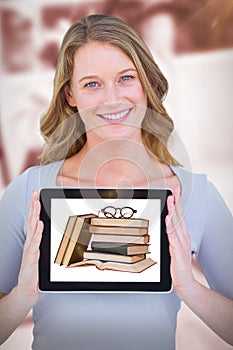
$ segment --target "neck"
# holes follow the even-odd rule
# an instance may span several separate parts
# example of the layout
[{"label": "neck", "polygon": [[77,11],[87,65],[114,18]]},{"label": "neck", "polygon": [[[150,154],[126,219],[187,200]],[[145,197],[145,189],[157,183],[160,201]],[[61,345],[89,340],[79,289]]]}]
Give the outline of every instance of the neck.
[{"label": "neck", "polygon": [[87,141],[80,153],[81,158],[78,177],[80,179],[85,179],[91,182],[93,182],[99,185],[104,184],[110,186],[124,186],[126,185],[133,186],[137,183],[147,183],[147,171],[151,166],[152,161],[154,166],[155,159],[150,156],[141,140],[140,141],[120,139],[115,139],[102,142],[96,143],[94,147]]}]

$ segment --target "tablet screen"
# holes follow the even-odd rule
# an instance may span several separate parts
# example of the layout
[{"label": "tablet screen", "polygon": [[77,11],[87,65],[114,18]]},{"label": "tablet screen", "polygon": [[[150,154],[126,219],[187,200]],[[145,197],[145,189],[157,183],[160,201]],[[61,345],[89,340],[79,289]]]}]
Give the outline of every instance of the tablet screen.
[{"label": "tablet screen", "polygon": [[53,189],[43,189],[40,196],[42,205],[41,216],[45,227],[42,241],[39,268],[39,287],[41,291],[122,292],[168,292],[171,288],[170,265],[170,258],[165,223],[165,217],[167,212],[166,199],[171,192],[170,190],[152,189],[67,189],[55,188]]}]

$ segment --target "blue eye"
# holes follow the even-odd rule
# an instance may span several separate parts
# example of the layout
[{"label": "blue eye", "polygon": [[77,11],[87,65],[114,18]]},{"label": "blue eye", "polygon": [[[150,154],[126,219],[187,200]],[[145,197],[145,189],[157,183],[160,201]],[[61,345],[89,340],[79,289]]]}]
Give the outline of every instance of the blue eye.
[{"label": "blue eye", "polygon": [[91,88],[96,87],[97,87],[98,83],[97,85],[97,82],[90,82],[86,84],[85,83],[85,87]]},{"label": "blue eye", "polygon": [[124,81],[128,81],[133,79],[134,77],[130,75],[125,75],[127,76],[123,76],[121,79]]}]

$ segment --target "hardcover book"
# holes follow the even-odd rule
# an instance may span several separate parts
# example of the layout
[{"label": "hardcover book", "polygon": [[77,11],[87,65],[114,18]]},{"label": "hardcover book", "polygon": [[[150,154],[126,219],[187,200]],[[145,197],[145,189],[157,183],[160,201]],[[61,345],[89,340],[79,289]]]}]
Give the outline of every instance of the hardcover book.
[{"label": "hardcover book", "polygon": [[99,270],[112,270],[126,272],[139,273],[152,266],[156,264],[157,263],[150,258],[147,258],[140,261],[130,264],[117,262],[113,262],[107,261],[109,262],[104,262],[96,260],[84,260],[80,262],[76,263],[70,265],[69,268],[77,267],[79,266],[92,265],[96,266]]},{"label": "hardcover book", "polygon": [[65,230],[61,241],[56,255],[54,263],[59,264],[61,264],[64,255],[72,233],[77,217],[76,215],[74,216],[70,216],[67,222]]},{"label": "hardcover book", "polygon": [[129,256],[119,255],[120,254],[104,253],[92,251],[85,251],[83,257],[85,259],[95,260],[108,261],[115,262],[132,263],[145,259],[146,255],[145,254],[141,254]]},{"label": "hardcover book", "polygon": [[144,244],[148,243],[149,241],[149,235],[140,236],[130,235],[118,235],[100,234],[92,234],[92,241],[95,242],[108,242],[125,243]]},{"label": "hardcover book", "polygon": [[96,226],[105,226],[110,227],[108,226],[120,227],[118,226],[129,227],[148,228],[149,226],[149,220],[137,218],[126,218],[128,219],[122,218],[104,218],[96,217],[91,220],[91,225]]},{"label": "hardcover book", "polygon": [[[92,214],[88,214],[86,215],[78,215],[72,228],[72,231],[69,237],[67,237],[64,241],[62,237],[62,240],[58,250],[57,256],[61,256],[64,250],[64,253],[62,259],[54,259],[56,264],[58,260],[61,265],[66,265],[83,260],[83,253],[87,248],[91,238],[91,233],[89,232],[90,220],[96,215]],[[67,243],[66,246],[65,248],[65,243]],[[69,222],[71,220],[68,220],[68,224]],[[64,236],[66,234],[65,230]]]},{"label": "hardcover book", "polygon": [[148,229],[147,228],[129,227],[117,227],[109,226],[110,227],[104,226],[95,226],[91,225],[90,228],[90,232],[92,233],[109,234],[128,235],[138,235],[140,236],[145,235],[148,233]]},{"label": "hardcover book", "polygon": [[98,252],[106,252],[123,255],[127,255],[144,254],[149,253],[149,245],[147,244],[126,244],[106,242],[92,242],[91,245],[92,250]]}]

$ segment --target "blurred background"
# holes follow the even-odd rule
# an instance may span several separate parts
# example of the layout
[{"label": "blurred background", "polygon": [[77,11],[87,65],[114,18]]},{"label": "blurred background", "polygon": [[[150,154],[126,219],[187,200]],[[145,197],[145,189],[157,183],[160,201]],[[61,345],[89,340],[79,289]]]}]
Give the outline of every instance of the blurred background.
[{"label": "blurred background", "polygon": [[[1,59],[0,72],[0,197],[8,184],[27,167],[38,164],[37,158],[44,143],[39,132],[39,121],[48,106],[52,93],[53,79],[59,47],[64,34],[71,24],[79,18],[92,13],[105,13],[121,17],[139,32],[150,48],[157,62],[167,78],[170,86],[165,105],[175,124],[177,138],[188,156],[189,167],[195,172],[207,173],[209,178],[217,187],[233,213],[233,165],[232,161],[233,151],[232,133],[233,129],[232,111],[233,107],[233,0],[74,0],[39,0],[35,1],[7,0],[0,0],[0,50]],[[183,305],[178,319],[177,350],[195,349],[202,350],[225,350],[233,348],[225,344],[191,313],[187,306]],[[5,350],[30,349],[32,337],[32,324],[31,315],[30,314],[19,328],[1,348]],[[207,284],[194,260],[193,266],[195,275],[202,283]]]}]

